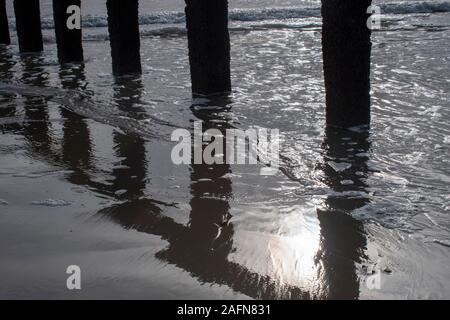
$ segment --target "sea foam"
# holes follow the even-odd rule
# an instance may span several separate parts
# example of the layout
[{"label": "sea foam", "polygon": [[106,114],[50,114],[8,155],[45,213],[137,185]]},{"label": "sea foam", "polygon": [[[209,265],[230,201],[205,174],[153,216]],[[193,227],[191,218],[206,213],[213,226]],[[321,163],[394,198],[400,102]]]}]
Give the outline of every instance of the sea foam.
[{"label": "sea foam", "polygon": [[[238,9],[230,10],[229,17],[230,21],[238,21],[245,22],[271,20],[279,20],[294,19],[312,17],[320,17],[320,7],[283,7],[269,8],[247,9]],[[417,14],[441,12],[450,12],[450,1],[418,1],[410,2],[379,4],[382,14]],[[140,25],[180,24],[185,23],[185,16],[183,12],[173,12],[164,12],[142,13],[139,17],[139,21]],[[107,27],[107,16],[89,15],[84,15],[82,24],[84,28],[88,28]],[[54,23],[52,17],[46,17],[42,19],[42,29],[54,29]],[[15,21],[11,19],[10,24],[11,28],[15,30]]]}]

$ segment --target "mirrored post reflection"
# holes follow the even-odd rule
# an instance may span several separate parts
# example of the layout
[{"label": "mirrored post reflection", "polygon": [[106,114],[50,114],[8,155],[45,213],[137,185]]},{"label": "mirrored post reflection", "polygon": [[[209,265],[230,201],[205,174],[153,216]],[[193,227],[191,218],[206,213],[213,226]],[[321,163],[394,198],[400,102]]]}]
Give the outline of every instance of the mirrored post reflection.
[{"label": "mirrored post reflection", "polygon": [[[191,194],[189,222],[181,238],[175,237],[167,249],[159,253],[158,257],[173,263],[182,268],[191,272],[203,282],[229,284],[232,273],[227,258],[232,248],[233,228],[229,221],[231,217],[229,212],[230,206],[229,201],[232,196],[232,184],[228,174],[232,171],[228,164],[215,164],[209,165],[203,164],[191,164],[190,169],[190,177],[191,181],[190,190]],[[230,126],[227,118],[228,98],[217,97],[215,103],[211,101],[207,102],[208,108],[204,109],[205,105],[192,105],[191,109],[197,120],[201,120],[203,133],[209,129],[218,129],[225,137],[225,130]]]},{"label": "mirrored post reflection", "polygon": [[[115,165],[112,172],[113,180],[111,181],[113,194],[119,199],[137,199],[144,195],[147,173],[147,164],[145,142],[143,138],[134,133],[124,132],[124,133],[115,131],[113,136],[115,152],[120,162]],[[142,96],[143,86],[139,77],[126,77],[122,78],[118,77],[115,82],[114,89],[114,101],[117,108],[126,116],[136,119],[142,119],[145,115],[145,110],[138,105]]]},{"label": "mirrored post reflection", "polygon": [[14,61],[12,53],[10,52],[8,48],[0,46],[0,67],[1,81],[4,82],[11,82],[14,76],[14,73],[12,69],[15,66],[16,62]]},{"label": "mirrored post reflection", "polygon": [[[273,299],[287,297],[296,299],[308,297],[305,293],[297,288],[280,288],[275,280],[251,270],[245,266],[230,260],[229,256],[234,250],[234,228],[231,222],[230,205],[233,195],[231,176],[232,170],[228,164],[202,164],[191,164],[191,194],[189,223],[184,229],[181,236],[172,235],[168,248],[158,253],[157,257],[188,271],[202,282],[225,285],[235,291],[257,299]],[[203,133],[210,129],[217,129],[226,139],[226,130],[232,128],[229,112],[230,101],[228,97],[216,96],[206,102],[192,105],[191,109],[197,120],[201,120]],[[227,142],[225,138],[223,151]],[[206,146],[202,144],[202,149]]]},{"label": "mirrored post reflection", "polygon": [[[61,106],[60,110],[63,120],[62,160],[72,171],[68,178],[69,181],[78,185],[89,185],[89,179],[88,170],[91,170],[93,167],[91,139],[87,121],[87,119]],[[63,65],[60,70],[59,75],[63,89],[71,90],[86,90],[86,81],[83,64],[77,64],[75,65]]]},{"label": "mirrored post reflection", "polygon": [[332,128],[327,128],[323,145],[324,160],[321,168],[324,174],[323,181],[330,188],[330,192],[324,203],[324,208],[317,210],[321,231],[321,241],[320,248],[316,256],[318,268],[318,277],[321,284],[321,297],[329,299],[355,299],[359,298],[360,281],[356,272],[356,265],[365,259],[366,239],[363,223],[352,217],[352,211],[363,207],[371,201],[367,198],[367,186],[365,181],[369,174],[367,162],[370,145],[368,132],[361,132]]},{"label": "mirrored post reflection", "polygon": [[[50,134],[51,127],[45,98],[24,97],[26,121],[23,128],[26,138],[31,146],[30,151],[70,170],[66,177],[71,183],[84,186],[100,194],[120,202],[100,210],[95,217],[107,219],[124,227],[157,236],[168,242],[166,247],[155,254],[156,258],[186,271],[200,282],[225,286],[238,293],[257,299],[358,299],[361,285],[356,266],[365,260],[366,238],[363,223],[352,217],[352,212],[368,204],[366,179],[370,173],[367,164],[370,148],[369,133],[329,128],[326,132],[323,144],[323,159],[320,169],[323,174],[323,181],[329,189],[329,193],[317,215],[320,232],[318,249],[311,249],[312,262],[315,274],[311,287],[302,286],[298,278],[281,281],[272,273],[261,273],[254,265],[233,258],[233,254],[242,246],[238,239],[238,224],[233,224],[231,209],[236,186],[232,182],[232,167],[227,164],[189,164],[189,196],[188,223],[182,224],[167,215],[167,211],[179,205],[154,199],[146,192],[151,182],[151,175],[149,171],[147,141],[133,132],[113,130],[113,150],[117,160],[105,179],[92,179],[93,173],[99,171],[88,120],[61,106],[62,138],[61,153],[53,151],[55,147]],[[216,97],[205,99],[191,106],[193,121],[202,121],[202,132],[214,129],[223,135],[224,150],[226,150],[226,129],[233,129],[230,97]],[[113,106],[121,116],[141,120],[147,117],[142,101],[143,87],[140,78],[117,78],[113,87]],[[60,79],[64,89],[78,91],[87,90],[83,66],[78,65],[60,69]],[[29,57],[22,60],[24,70],[22,80],[26,84],[44,87],[46,83],[45,73],[38,57]],[[283,273],[284,267],[297,269],[297,260],[291,258],[290,252],[281,250],[277,253],[282,263],[279,271]],[[293,248],[299,250],[310,244],[297,240],[295,233]],[[254,243],[263,256],[270,248]],[[261,232],[262,239],[273,236],[270,232]],[[302,277],[301,272],[297,272],[298,277]]]},{"label": "mirrored post reflection", "polygon": [[[155,254],[157,258],[187,271],[201,282],[229,286],[233,291],[241,293],[253,298],[272,299],[281,298],[302,299],[309,298],[309,295],[298,288],[289,286],[281,288],[279,283],[265,275],[261,275],[236,262],[230,261],[229,256],[233,251],[233,242],[234,230],[231,222],[230,205],[233,196],[230,165],[225,164],[192,164],[190,168],[190,195],[191,193],[189,220],[186,225],[178,223],[171,218],[165,215],[165,209],[176,204],[167,204],[147,197],[136,198],[108,208],[102,209],[98,214],[120,224],[126,229],[131,229],[159,236],[168,242],[167,247]],[[197,121],[202,120],[202,130],[217,129],[225,136],[225,130],[231,127],[228,115],[229,107],[229,98],[216,97],[210,101],[191,106],[191,109]]]},{"label": "mirrored post reflection", "polygon": [[[33,152],[40,154],[48,155],[53,154],[52,149],[52,140],[50,132],[50,123],[48,109],[47,98],[37,96],[35,97],[25,97],[24,107],[25,111],[25,122],[23,126],[24,136]],[[47,77],[48,75],[44,68],[44,61],[42,57],[38,55],[23,55],[21,61],[23,71],[21,81],[26,85],[30,85],[36,87],[43,87],[47,85]]]},{"label": "mirrored post reflection", "polygon": [[[121,200],[127,200],[138,199],[143,195],[147,180],[147,166],[145,140],[133,133],[118,131],[113,131],[114,153],[118,160],[114,163],[111,171],[106,181],[103,176],[108,173],[102,171],[96,158],[94,157],[92,135],[89,128],[88,119],[61,106],[61,113],[63,120],[62,161],[72,172],[68,177],[69,181],[75,184],[84,186],[102,195]],[[113,106],[126,116],[137,118],[144,116],[145,111],[138,106],[143,87],[139,78],[117,78],[113,87]],[[77,92],[83,91],[87,100],[90,95],[85,77],[83,64],[75,64],[68,66],[62,66],[60,72],[60,77],[63,88]],[[102,175],[96,178],[98,174]]]},{"label": "mirrored post reflection", "polygon": [[[17,116],[16,106],[14,102],[14,95],[6,95],[2,94],[0,98],[0,119],[5,120],[5,124],[0,120],[0,130],[5,131],[16,130],[20,127],[15,123],[9,123],[8,118],[13,118]],[[0,82],[5,83],[9,83],[13,81],[14,77],[13,67],[15,66],[16,62],[13,58],[13,56],[7,48],[0,46]]]}]

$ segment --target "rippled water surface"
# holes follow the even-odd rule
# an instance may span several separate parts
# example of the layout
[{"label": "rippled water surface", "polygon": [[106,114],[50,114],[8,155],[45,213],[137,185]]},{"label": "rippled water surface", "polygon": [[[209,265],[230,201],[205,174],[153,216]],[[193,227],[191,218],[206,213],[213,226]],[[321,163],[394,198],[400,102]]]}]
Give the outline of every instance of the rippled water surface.
[{"label": "rippled water surface", "polygon": [[[382,30],[373,33],[372,70],[372,125],[370,130],[325,130],[325,98],[322,71],[320,21],[318,17],[231,22],[233,92],[230,96],[196,100],[191,98],[187,46],[182,25],[142,25],[142,78],[112,78],[106,30],[100,27],[85,30],[85,64],[61,68],[57,63],[56,46],[48,29],[45,54],[19,57],[16,45],[0,50],[0,298],[57,297],[124,298],[450,298],[449,148],[450,48],[450,13],[394,14],[387,16]],[[177,128],[192,129],[194,121],[202,120],[204,129],[269,128],[281,129],[281,169],[277,176],[260,176],[261,165],[206,165],[176,166],[170,161],[172,131]],[[83,289],[78,292],[67,291],[65,269],[73,263],[82,267]],[[380,288],[371,288],[372,275],[379,275]]]}]

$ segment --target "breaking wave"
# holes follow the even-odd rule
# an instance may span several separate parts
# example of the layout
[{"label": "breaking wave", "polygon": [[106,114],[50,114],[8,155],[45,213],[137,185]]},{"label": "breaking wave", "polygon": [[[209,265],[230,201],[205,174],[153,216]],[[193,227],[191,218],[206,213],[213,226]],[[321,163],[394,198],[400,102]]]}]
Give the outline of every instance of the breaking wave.
[{"label": "breaking wave", "polygon": [[[320,7],[285,7],[283,8],[243,9],[230,10],[229,17],[231,21],[240,21],[242,22],[272,20],[279,20],[294,19],[312,17],[320,17]],[[390,3],[380,4],[382,14],[417,14],[441,12],[450,12],[450,1],[417,1],[413,2]],[[141,25],[178,24],[185,23],[185,16],[183,12],[154,12],[156,13],[141,14],[139,20]],[[107,16],[85,15],[83,18],[83,28],[107,27]],[[52,17],[42,18],[42,25],[43,29],[50,29],[55,28]],[[11,20],[11,28],[15,28],[15,23]]]}]

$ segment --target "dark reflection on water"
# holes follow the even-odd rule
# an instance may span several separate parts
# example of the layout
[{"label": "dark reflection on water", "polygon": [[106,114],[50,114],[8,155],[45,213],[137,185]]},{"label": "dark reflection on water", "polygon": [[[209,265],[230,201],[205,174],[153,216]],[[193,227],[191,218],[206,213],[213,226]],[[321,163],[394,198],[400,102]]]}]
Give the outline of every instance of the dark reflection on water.
[{"label": "dark reflection on water", "polygon": [[[156,254],[157,258],[182,268],[204,283],[214,283],[228,286],[236,291],[254,298],[272,299],[277,298],[308,298],[307,294],[296,288],[285,288],[284,296],[280,296],[280,291],[275,282],[271,278],[261,276],[236,263],[228,261],[228,257],[233,249],[233,226],[230,222],[230,206],[229,201],[232,197],[232,184],[228,174],[232,172],[228,164],[199,165],[191,165],[191,194],[189,223],[185,226],[177,223],[172,219],[163,215],[161,207],[162,203],[158,201],[147,199],[132,200],[125,203],[101,210],[99,214],[106,216],[120,224],[127,229],[133,229],[151,234],[160,236],[169,242],[168,247]],[[230,121],[226,114],[228,102],[228,98],[217,97],[202,107],[209,107],[203,110],[197,105],[193,105],[191,109],[196,117],[203,122],[203,131],[210,129],[217,129],[225,135],[225,130],[230,127]]]},{"label": "dark reflection on water", "polygon": [[[98,215],[108,218],[126,228],[157,235],[167,240],[170,235],[176,235],[183,228],[174,223],[172,219],[163,216],[161,206],[173,206],[144,196],[144,191],[148,182],[148,177],[151,173],[147,172],[147,165],[145,141],[134,133],[126,133],[114,132],[114,149],[121,162],[112,170],[111,191],[118,200],[125,201],[120,204],[99,210]],[[126,78],[117,78],[114,88],[114,101],[117,107],[127,115],[134,118],[143,116],[145,112],[139,105],[143,88],[140,78]]]},{"label": "dark reflection on water", "polygon": [[[0,67],[1,81],[7,83],[13,82],[14,74],[12,70],[16,63],[13,59],[12,54],[4,47],[0,47]],[[0,105],[1,103],[0,112],[0,119],[5,118],[12,118],[17,116],[16,108],[14,102],[14,95],[2,95],[0,98]],[[5,130],[14,130],[19,128],[16,122],[12,124],[9,124],[0,126],[0,129]]]},{"label": "dark reflection on water", "polygon": [[[50,132],[50,121],[48,111],[47,99],[43,97],[25,97],[24,107],[25,111],[25,119],[23,127],[23,133],[25,138],[34,152],[43,154],[44,155],[53,155],[52,148],[53,141]],[[22,57],[21,62],[23,70],[21,80],[24,84],[39,87],[47,86],[47,74],[44,68],[44,61],[42,57],[38,55],[26,55]]]},{"label": "dark reflection on water", "polygon": [[[317,271],[315,286],[310,288],[300,288],[288,283],[281,283],[267,275],[261,275],[242,264],[229,260],[235,249],[235,227],[231,221],[231,202],[235,192],[231,178],[232,168],[226,164],[202,164],[190,166],[190,204],[189,221],[186,226],[165,215],[165,210],[176,205],[151,198],[145,191],[151,181],[145,140],[135,133],[113,131],[114,152],[119,160],[109,174],[110,179],[102,182],[92,178],[98,164],[93,154],[94,147],[88,119],[82,117],[64,108],[60,108],[62,119],[62,134],[61,151],[54,151],[52,146],[57,143],[50,133],[50,123],[46,98],[24,97],[25,120],[22,129],[30,151],[50,163],[69,169],[66,179],[73,184],[87,187],[101,195],[106,195],[120,202],[99,211],[95,217],[107,218],[125,228],[158,236],[168,242],[167,247],[156,254],[156,258],[185,270],[201,282],[228,286],[235,291],[253,298],[274,299],[305,299],[314,298],[337,299],[358,299],[360,285],[355,264],[361,263],[365,258],[366,239],[362,223],[352,218],[351,212],[366,205],[369,201],[365,195],[367,187],[365,180],[369,174],[367,163],[370,146],[368,133],[328,129],[323,144],[323,181],[334,193],[325,200],[324,207],[317,212],[320,229],[320,247],[314,258]],[[146,111],[142,106],[143,86],[139,78],[117,78],[113,87],[113,103],[124,116],[136,119],[145,119]],[[232,128],[231,100],[227,97],[215,97],[207,101],[192,105],[191,110],[195,118],[203,122],[203,131],[216,128],[226,137],[226,130]],[[46,86],[47,82],[40,57],[24,57],[21,62],[23,69],[22,81],[33,86]],[[60,80],[63,88],[71,90],[87,90],[83,64],[60,68]],[[287,261],[293,264],[297,261]]]},{"label": "dark reflection on water", "polygon": [[[191,210],[185,236],[170,244],[167,250],[161,252],[158,256],[196,274],[202,282],[227,282],[227,279],[220,279],[219,275],[228,273],[227,257],[232,248],[233,228],[229,221],[231,217],[229,200],[232,196],[232,182],[226,175],[232,172],[228,164],[193,164],[190,168],[190,176],[191,182],[190,187],[191,197],[190,204]],[[222,99],[217,98],[209,103],[207,103],[208,111],[202,112],[199,105],[193,105],[191,109],[198,120],[203,122],[203,132],[209,129],[216,129],[225,135],[225,130],[230,127],[227,115],[227,98]]]},{"label": "dark reflection on water", "polygon": [[0,48],[0,73],[2,77],[2,81],[5,82],[11,82],[13,78],[14,74],[12,70],[16,63],[13,58],[13,56],[11,52],[7,49],[3,47],[4,48]]},{"label": "dark reflection on water", "polygon": [[[116,156],[121,160],[119,165],[114,168],[112,174],[114,178],[111,182],[114,193],[118,199],[137,199],[143,196],[146,184],[147,168],[145,141],[138,134],[132,133],[128,133],[114,132],[114,145]],[[136,118],[142,117],[145,113],[143,109],[138,106],[142,95],[143,87],[140,78],[132,79],[117,78],[114,88],[114,100],[119,110],[123,112],[125,116]]]},{"label": "dark reflection on water", "polygon": [[324,175],[324,183],[330,187],[337,194],[328,196],[325,202],[325,208],[317,211],[321,232],[321,245],[316,257],[319,268],[318,277],[322,287],[322,295],[328,299],[358,299],[360,285],[356,270],[355,263],[361,263],[365,257],[366,239],[362,222],[351,217],[351,212],[366,205],[369,201],[364,195],[367,187],[365,180],[369,173],[367,162],[370,145],[368,132],[355,132],[341,129],[327,128],[323,145],[324,153],[324,164],[322,168]]},{"label": "dark reflection on water", "polygon": [[[63,120],[62,161],[68,165],[73,172],[69,175],[68,180],[73,183],[79,185],[89,185],[89,179],[88,170],[92,170],[94,166],[92,156],[92,150],[91,139],[88,126],[86,119],[66,109],[61,107],[60,110]],[[68,66],[62,66],[59,73],[61,84],[64,89],[85,90],[86,86],[86,81],[83,64]]]}]

